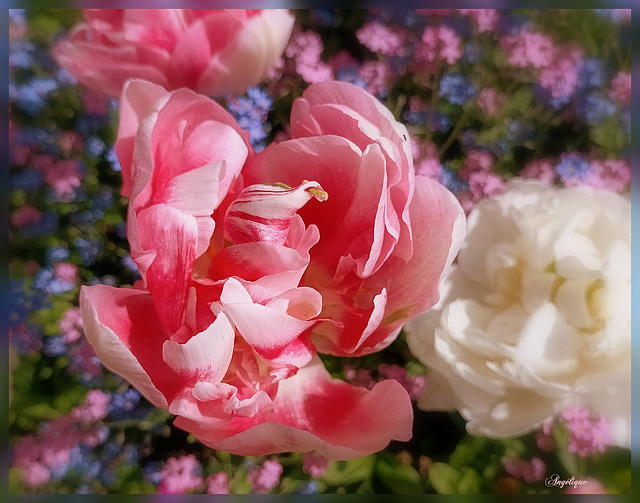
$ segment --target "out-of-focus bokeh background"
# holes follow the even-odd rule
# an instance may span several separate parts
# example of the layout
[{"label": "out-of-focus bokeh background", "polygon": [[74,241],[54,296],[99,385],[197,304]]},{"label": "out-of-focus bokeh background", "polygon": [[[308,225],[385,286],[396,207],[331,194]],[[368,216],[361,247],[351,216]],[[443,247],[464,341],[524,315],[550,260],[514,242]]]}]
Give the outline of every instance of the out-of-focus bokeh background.
[{"label": "out-of-focus bokeh background", "polygon": [[[125,220],[127,199],[120,196],[120,169],[113,145],[117,128],[117,101],[83,88],[50,57],[51,45],[82,17],[77,10],[14,9],[9,12],[9,219],[10,229],[9,286],[9,488],[12,493],[373,493],[564,493],[544,483],[550,474],[592,478],[593,492],[628,493],[631,486],[630,451],[609,445],[583,456],[570,452],[570,431],[561,424],[544,446],[538,433],[505,440],[469,436],[458,413],[427,413],[415,408],[414,438],[408,443],[395,442],[378,454],[347,462],[331,462],[300,454],[247,458],[211,450],[171,424],[171,415],[148,404],[128,383],[102,367],[85,338],[77,299],[81,284],[131,285],[140,276],[128,252]],[[221,102],[250,134],[256,151],[272,141],[286,138],[290,104],[311,83],[332,78],[352,82],[375,94],[411,131],[416,171],[446,184],[469,212],[478,201],[497,193],[511,177],[539,178],[560,186],[586,185],[622,193],[629,191],[631,172],[631,22],[628,10],[491,10],[458,12],[315,9],[296,11],[296,28],[279,68],[262,84],[242,96],[227,96]],[[366,387],[382,379],[399,379],[414,401],[430,383],[424,366],[411,355],[402,335],[386,352],[357,359],[323,358],[333,375]],[[423,34],[431,26],[438,26],[438,43],[430,47]]]}]

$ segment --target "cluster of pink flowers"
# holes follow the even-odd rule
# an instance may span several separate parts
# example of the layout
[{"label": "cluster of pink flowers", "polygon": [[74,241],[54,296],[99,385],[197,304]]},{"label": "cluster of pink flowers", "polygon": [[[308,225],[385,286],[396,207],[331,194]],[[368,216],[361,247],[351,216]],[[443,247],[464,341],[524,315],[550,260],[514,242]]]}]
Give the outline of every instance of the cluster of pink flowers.
[{"label": "cluster of pink flowers", "polygon": [[326,471],[328,467],[329,461],[322,456],[313,452],[306,452],[303,458],[303,471],[309,475],[314,478],[320,478]]},{"label": "cluster of pink flowers", "polygon": [[68,199],[74,195],[76,188],[80,187],[83,175],[79,159],[55,159],[49,155],[41,154],[35,157],[32,161],[32,167],[42,173],[44,181],[51,187],[56,195],[62,199]]},{"label": "cluster of pink flowers", "polygon": [[420,42],[416,45],[415,52],[415,58],[418,68],[424,71],[433,71],[443,61],[450,65],[455,63],[462,57],[461,39],[452,28],[445,25],[438,25],[436,26],[427,26],[422,34]]},{"label": "cluster of pink flowers", "polygon": [[[594,188],[616,192],[622,192],[628,188],[631,180],[631,165],[629,161],[622,159],[612,159],[584,158],[576,152],[564,154],[557,160],[546,158],[537,159],[528,163],[520,173],[521,178],[536,179],[551,184],[559,182],[566,186],[589,186]],[[581,175],[569,173],[557,174],[556,165],[569,155],[581,160],[589,166],[587,172]]]},{"label": "cluster of pink flowers", "polygon": [[546,467],[544,461],[537,457],[533,457],[530,461],[520,460],[522,459],[506,458],[502,460],[506,472],[510,475],[518,479],[521,479],[528,483],[532,483],[542,481],[545,475]]},{"label": "cluster of pink flowers", "polygon": [[458,9],[458,11],[461,15],[466,16],[472,19],[477,29],[478,33],[492,32],[496,29],[500,18],[500,12],[496,9]]},{"label": "cluster of pink flowers", "polygon": [[515,35],[505,35],[500,40],[501,46],[507,51],[509,64],[518,68],[531,68],[539,70],[538,81],[541,87],[549,91],[552,98],[564,98],[572,95],[578,84],[578,72],[583,59],[583,52],[581,48],[565,46],[557,46],[546,34],[526,28]]},{"label": "cluster of pink flowers", "polygon": [[[398,381],[407,392],[412,400],[417,400],[424,390],[425,380],[425,376],[409,376],[405,368],[398,365],[381,364],[377,369],[378,374],[381,376],[382,380],[387,379],[392,379]],[[375,379],[371,370],[363,368],[357,369],[348,365],[344,367],[345,376],[352,384],[366,387],[370,390],[381,379]]]},{"label": "cluster of pink flowers", "polygon": [[202,468],[200,463],[193,454],[168,458],[161,472],[161,479],[157,489],[158,494],[182,494],[189,492],[201,490],[204,486],[204,481],[202,475]]},{"label": "cluster of pink flowers", "polygon": [[508,97],[498,91],[494,88],[485,88],[480,91],[478,95],[477,103],[481,111],[488,116],[492,117],[498,115],[502,106]]},{"label": "cluster of pink flowers", "polygon": [[569,432],[569,440],[568,451],[576,454],[581,457],[586,457],[597,452],[603,453],[606,447],[611,444],[610,431],[610,423],[604,416],[600,416],[596,419],[592,418],[589,410],[581,408],[577,405],[572,405],[561,414],[564,424]]},{"label": "cluster of pink flowers", "polygon": [[401,30],[388,27],[378,22],[369,22],[356,32],[356,36],[361,43],[373,52],[380,53],[389,56],[403,56],[406,50],[406,33]]},{"label": "cluster of pink flowers", "polygon": [[274,489],[278,484],[283,471],[282,465],[275,459],[267,459],[262,465],[252,468],[246,477],[251,484],[253,493],[265,493]]},{"label": "cluster of pink flowers", "polygon": [[207,477],[205,482],[206,486],[206,492],[209,494],[230,494],[229,483],[228,476],[226,472],[219,472],[211,474]]},{"label": "cluster of pink flowers", "polygon": [[493,168],[495,161],[494,156],[488,152],[481,150],[471,150],[466,154],[463,165],[458,174],[459,178],[468,183],[468,190],[459,192],[457,196],[463,208],[466,212],[470,211],[477,201],[485,197],[495,195],[501,193],[504,187],[504,179],[493,172]]},{"label": "cluster of pink flowers", "polygon": [[293,61],[294,66],[292,73],[296,73],[302,77],[306,82],[310,83],[324,82],[333,78],[331,67],[327,64],[321,61],[321,57],[323,50],[323,43],[319,35],[311,30],[304,32],[298,32],[294,34],[285,50],[286,57]]},{"label": "cluster of pink flowers", "polygon": [[44,424],[41,432],[38,436],[30,435],[23,436],[14,448],[12,465],[20,469],[22,479],[29,488],[37,488],[49,482],[52,477],[52,472],[67,467],[72,460],[72,450],[80,445],[94,447],[105,440],[106,435],[103,429],[95,429],[95,422],[107,416],[107,406],[110,399],[108,395],[99,390],[92,390],[87,393],[85,401],[70,412]]},{"label": "cluster of pink flowers", "polygon": [[620,71],[613,79],[611,83],[610,97],[625,105],[631,105],[631,73],[629,72]]},{"label": "cluster of pink flowers", "polygon": [[82,335],[84,326],[81,311],[79,307],[72,307],[66,311],[58,322],[58,326],[65,343],[70,344],[79,340]]}]

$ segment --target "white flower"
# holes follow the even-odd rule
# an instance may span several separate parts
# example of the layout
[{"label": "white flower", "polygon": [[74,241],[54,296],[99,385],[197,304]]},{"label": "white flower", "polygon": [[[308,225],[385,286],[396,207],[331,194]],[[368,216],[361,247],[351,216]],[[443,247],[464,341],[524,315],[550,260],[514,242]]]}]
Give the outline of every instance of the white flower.
[{"label": "white flower", "polygon": [[494,437],[523,435],[558,414],[571,403],[578,403],[608,417],[612,426],[612,440],[619,445],[630,445],[631,359],[631,206],[629,200],[616,194],[584,188],[556,189],[534,181],[515,180],[506,185],[504,194],[479,203],[469,216],[467,236],[459,255],[459,261],[444,279],[441,299],[436,307],[405,325],[410,350],[431,369],[429,382],[417,405],[425,410],[458,410],[467,421],[469,433]]}]

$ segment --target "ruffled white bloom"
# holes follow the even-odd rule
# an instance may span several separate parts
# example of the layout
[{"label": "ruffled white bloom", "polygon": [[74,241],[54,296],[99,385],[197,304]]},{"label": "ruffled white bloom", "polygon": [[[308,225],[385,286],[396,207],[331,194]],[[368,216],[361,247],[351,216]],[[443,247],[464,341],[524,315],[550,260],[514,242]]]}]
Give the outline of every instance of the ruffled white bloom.
[{"label": "ruffled white bloom", "polygon": [[459,410],[468,422],[469,433],[494,437],[516,436],[530,432],[574,402],[608,416],[611,421],[612,440],[619,445],[630,445],[631,359],[631,202],[618,194],[584,188],[556,189],[538,182],[515,180],[507,184],[503,195],[480,202],[469,216],[467,237],[459,255],[459,262],[444,279],[441,300],[435,308],[405,325],[410,349],[430,370],[430,381],[417,405],[425,410]]}]

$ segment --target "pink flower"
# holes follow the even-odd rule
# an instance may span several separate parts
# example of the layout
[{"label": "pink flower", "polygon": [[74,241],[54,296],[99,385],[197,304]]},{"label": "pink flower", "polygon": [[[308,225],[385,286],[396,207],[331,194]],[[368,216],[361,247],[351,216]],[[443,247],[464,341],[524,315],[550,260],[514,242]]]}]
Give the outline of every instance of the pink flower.
[{"label": "pink flower", "polygon": [[65,343],[69,344],[74,342],[81,338],[83,328],[82,313],[78,307],[67,309],[62,317],[58,322],[58,326],[65,342]]},{"label": "pink flower", "polygon": [[[209,447],[242,455],[261,455],[290,451],[317,451],[329,459],[349,459],[380,450],[392,439],[407,440],[411,434],[412,412],[409,398],[397,381],[381,382],[370,391],[331,377],[316,354],[310,332],[322,319],[323,297],[315,288],[300,282],[311,261],[310,249],[318,246],[322,222],[308,222],[327,203],[327,192],[310,171],[301,181],[257,179],[244,162],[255,159],[246,134],[223,108],[211,100],[185,89],[170,93],[148,82],[132,81],[126,85],[121,99],[120,126],[116,147],[122,169],[124,195],[130,197],[127,225],[132,257],[138,266],[143,280],[132,289],[96,285],[82,288],[80,300],[86,335],[105,365],[128,380],[152,403],[177,415],[173,424],[190,432]],[[439,242],[427,268],[438,279],[452,248],[450,228],[444,244]],[[433,204],[444,204],[441,221],[458,217],[444,193]],[[394,197],[400,197],[410,186],[395,168],[390,168],[389,181],[404,185]],[[338,190],[332,196],[340,208],[350,203]],[[439,239],[439,228],[426,234],[430,242]],[[429,203],[419,204],[416,219],[420,219]],[[402,155],[390,145],[385,145],[393,159]],[[437,294],[436,284],[426,287],[434,298]],[[407,283],[392,270],[403,289]],[[440,194],[442,190],[431,186],[428,193]],[[390,409],[397,411],[392,417],[383,412]],[[422,252],[415,251],[421,268]],[[442,263],[430,265],[437,256]],[[305,158],[305,167],[315,159]]]},{"label": "pink flower", "polygon": [[500,12],[496,9],[458,9],[461,15],[469,17],[474,20],[476,26],[479,33],[494,31],[496,28],[500,19]]},{"label": "pink flower", "polygon": [[489,174],[493,168],[495,160],[492,154],[479,150],[471,150],[465,157],[463,166],[457,176],[462,180],[469,181],[472,174],[480,172],[480,173]]},{"label": "pink flower", "polygon": [[319,478],[323,476],[327,469],[329,461],[322,456],[316,454],[316,453],[309,452],[305,454],[303,460],[303,471],[309,475],[314,478]]},{"label": "pink flower", "polygon": [[625,105],[631,105],[631,73],[627,72],[619,71],[612,81],[611,85],[610,96],[611,98],[616,100]]},{"label": "pink flower", "polygon": [[507,35],[502,37],[500,41],[501,46],[507,51],[509,64],[516,67],[525,68],[530,66],[534,68],[542,68],[548,66],[553,60],[555,48],[551,39],[545,34],[524,29],[518,35]]},{"label": "pink flower", "polygon": [[500,93],[494,88],[485,88],[479,92],[477,102],[480,109],[483,113],[489,116],[496,116],[499,112],[502,105],[506,100],[506,96]]},{"label": "pink flower", "polygon": [[528,483],[538,482],[544,479],[546,468],[544,463],[540,458],[534,457],[528,462],[523,460],[510,458],[503,459],[503,463],[505,467],[505,471],[510,475],[516,478],[522,479]]},{"label": "pink flower", "polygon": [[297,186],[305,180],[316,180],[328,194],[328,200],[321,205],[310,204],[299,210],[303,220],[318,227],[321,241],[312,249],[310,262],[301,283],[320,292],[323,299],[321,322],[312,327],[311,338],[319,352],[354,356],[375,352],[389,345],[396,337],[403,323],[434,305],[438,297],[438,280],[454,258],[464,233],[464,218],[460,207],[451,193],[434,181],[414,174],[408,131],[372,96],[356,86],[343,82],[326,82],[309,87],[293,106],[291,114],[292,139],[269,147],[256,157],[247,173],[252,179]]},{"label": "pink flower", "polygon": [[358,76],[365,81],[365,89],[370,93],[374,95],[382,95],[388,88],[392,73],[387,63],[375,61],[367,61],[360,66]]},{"label": "pink flower", "polygon": [[629,162],[624,160],[612,159],[603,160],[595,159],[591,161],[590,168],[586,178],[586,184],[596,188],[618,192],[621,192],[627,189],[631,180],[631,167]]},{"label": "pink flower", "polygon": [[34,462],[22,467],[22,478],[24,482],[28,487],[35,488],[39,487],[47,483],[51,480],[51,470],[41,462]]},{"label": "pink flower", "polygon": [[381,24],[377,22],[367,22],[361,29],[356,32],[356,36],[361,43],[373,52],[378,52],[385,55],[392,56],[403,56],[406,48],[406,34],[399,29],[393,29]]},{"label": "pink flower", "polygon": [[50,185],[54,192],[61,197],[73,196],[76,188],[81,185],[81,176],[80,164],[77,159],[63,159],[51,164],[44,165],[43,169],[45,182]]},{"label": "pink flower", "polygon": [[321,38],[317,33],[310,31],[295,33],[285,51],[285,55],[295,61],[295,72],[303,78],[307,83],[315,83],[330,80],[334,77],[331,67],[327,64],[321,61],[321,57],[323,50],[323,44]]},{"label": "pink flower", "polygon": [[556,174],[553,163],[548,159],[536,159],[536,160],[529,162],[521,172],[520,175],[523,178],[540,180],[548,184],[552,184],[555,180]]},{"label": "pink flower", "polygon": [[226,472],[217,472],[219,473],[214,473],[208,476],[206,480],[206,490],[207,494],[230,494],[228,482],[228,476]]},{"label": "pink flower", "polygon": [[74,284],[78,281],[78,268],[76,265],[65,262],[59,262],[54,265],[54,276],[62,281]]},{"label": "pink flower", "polygon": [[90,424],[100,420],[107,416],[107,407],[110,401],[110,396],[100,390],[96,390],[95,389],[87,392],[84,403],[81,405],[74,408],[71,412],[71,417],[77,422],[86,424]]},{"label": "pink flower", "polygon": [[11,225],[15,228],[20,229],[30,224],[34,224],[40,222],[42,216],[39,210],[34,207],[30,205],[24,205],[10,215],[10,221]]},{"label": "pink flower", "polygon": [[462,57],[461,42],[459,37],[452,28],[444,25],[438,26],[427,26],[422,35],[421,40],[416,47],[415,54],[415,58],[419,65],[423,65],[427,68],[434,69],[442,60],[451,65],[455,63]]},{"label": "pink flower", "polygon": [[267,460],[261,465],[263,466],[253,468],[249,473],[247,477],[252,486],[252,493],[265,493],[276,487],[279,482],[283,469],[283,468],[277,460],[273,459],[271,460]]},{"label": "pink flower", "polygon": [[578,84],[578,71],[582,62],[583,55],[581,49],[573,49],[571,50],[557,51],[551,63],[540,71],[538,82],[540,86],[550,91],[552,97],[557,99],[571,96],[575,90]]},{"label": "pink flower", "polygon": [[157,489],[158,494],[183,494],[190,491],[201,489],[204,483],[202,476],[200,474],[201,470],[201,466],[193,454],[185,456],[175,457],[169,458],[161,472],[161,481]]},{"label": "pink flower", "polygon": [[68,37],[54,47],[53,54],[58,63],[72,73],[83,85],[117,98],[126,80],[132,78],[144,79],[171,89],[186,87],[206,94],[219,96],[231,92],[241,92],[261,82],[280,57],[292,32],[294,17],[286,10],[266,9],[85,9],[84,14],[85,22],[74,26]]}]

